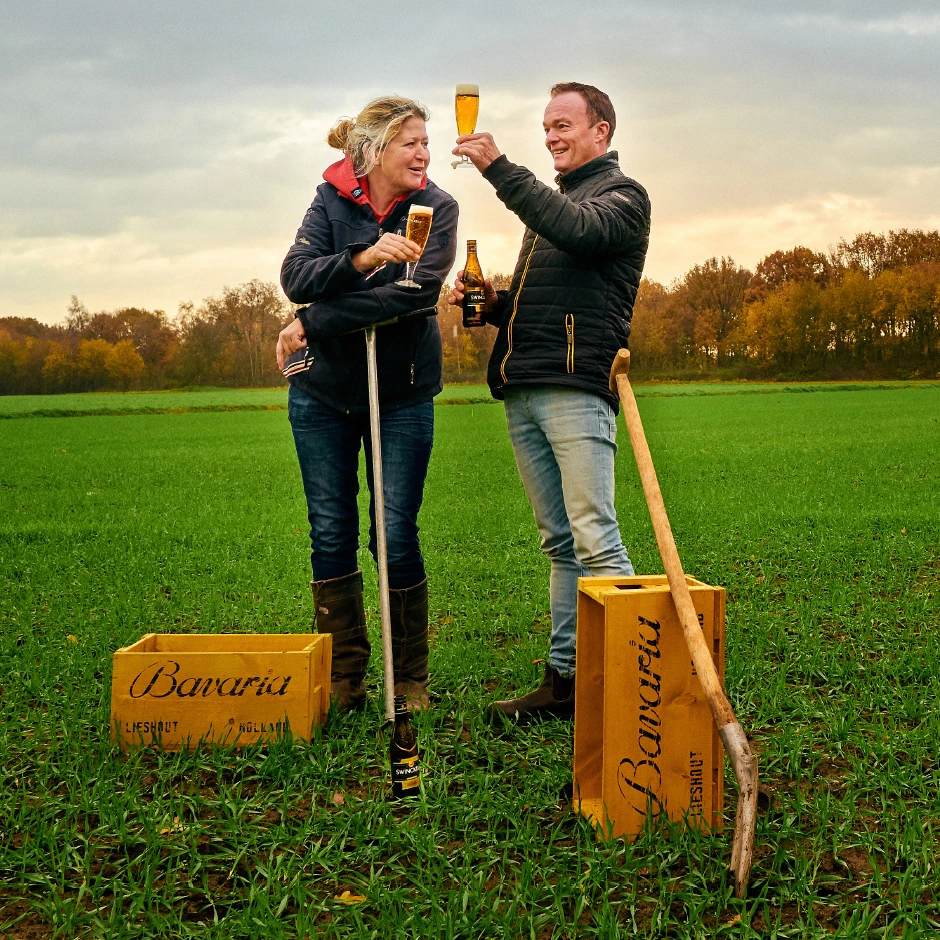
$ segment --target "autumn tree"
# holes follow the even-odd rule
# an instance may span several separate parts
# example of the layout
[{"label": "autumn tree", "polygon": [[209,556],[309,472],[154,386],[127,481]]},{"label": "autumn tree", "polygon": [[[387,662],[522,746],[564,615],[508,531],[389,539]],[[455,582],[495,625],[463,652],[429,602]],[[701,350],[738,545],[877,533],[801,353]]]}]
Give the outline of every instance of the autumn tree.
[{"label": "autumn tree", "polygon": [[197,311],[193,302],[180,303],[175,324],[179,341],[179,349],[173,364],[174,379],[181,385],[209,385],[220,382],[218,365],[224,357],[225,338],[216,325]]},{"label": "autumn tree", "polygon": [[104,339],[113,344],[125,341],[130,342],[139,355],[154,384],[159,384],[178,347],[178,336],[163,310],[152,311],[134,307],[120,309],[112,313],[97,313],[90,316],[83,332],[86,337]]},{"label": "autumn tree", "polygon": [[72,295],[70,301],[66,316],[66,327],[69,332],[79,334],[84,332],[90,322],[91,316],[86,306],[80,301],[76,295]]},{"label": "autumn tree", "polygon": [[123,339],[111,345],[105,364],[111,386],[126,392],[131,386],[136,385],[146,372],[146,364],[141,354],[129,339]]},{"label": "autumn tree", "polygon": [[828,349],[828,339],[825,320],[821,315],[821,302],[822,288],[812,280],[804,281],[795,280],[786,283],[757,302],[747,305],[743,325],[749,356],[759,362],[799,373],[820,367]]},{"label": "autumn tree", "polygon": [[95,390],[110,384],[108,368],[109,355],[114,345],[103,339],[84,339],[79,342],[74,359],[76,373],[81,383],[83,390]]},{"label": "autumn tree", "polygon": [[833,286],[826,298],[825,307],[832,329],[834,346],[840,347],[845,359],[863,362],[878,358],[873,348],[878,342],[879,330],[873,316],[876,297],[876,290],[872,281],[866,273],[858,268],[846,271],[841,281]]},{"label": "autumn tree", "polygon": [[30,359],[31,347],[35,344],[35,340],[31,337],[20,335],[7,328],[0,327],[0,394],[11,394],[18,391],[17,381],[25,372]]},{"label": "autumn tree", "polygon": [[[634,305],[629,339],[632,367],[647,371],[658,369],[682,368],[687,353],[686,344],[680,336],[680,330],[674,316],[676,306],[672,293],[659,283],[644,277],[640,283]],[[691,342],[691,329],[688,335]]]},{"label": "autumn tree", "polygon": [[446,345],[443,350],[443,370],[453,383],[459,383],[467,381],[471,377],[476,378],[479,374],[479,357],[471,336],[467,330],[454,337],[454,341]]},{"label": "autumn tree", "polygon": [[861,271],[872,278],[887,270],[897,270],[923,263],[940,263],[940,230],[929,231],[901,229],[896,231],[889,231],[887,235],[880,233],[860,233],[849,242],[842,238],[831,252],[831,261],[842,268]]},{"label": "autumn tree", "polygon": [[707,364],[721,366],[733,351],[732,338],[744,305],[744,295],[752,276],[750,271],[737,265],[731,258],[713,258],[700,265],[695,265],[686,274],[676,290],[677,306],[685,308],[685,320],[692,320],[692,338],[698,357]]},{"label": "autumn tree", "polygon": [[44,391],[53,392],[60,392],[70,390],[70,386],[76,386],[76,380],[74,364],[67,348],[64,343],[54,343],[46,355],[42,364],[40,373]]},{"label": "autumn tree", "polygon": [[940,359],[940,263],[921,263],[900,272],[886,271],[880,275],[876,282],[875,314],[878,321],[891,323],[892,353],[895,358],[904,358],[911,361],[936,362]]},{"label": "autumn tree", "polygon": [[757,265],[745,292],[744,303],[750,303],[762,300],[770,293],[789,283],[812,282],[822,286],[828,282],[833,264],[826,255],[801,246],[797,246],[786,251],[778,250],[767,256]]},{"label": "autumn tree", "polygon": [[[220,297],[207,298],[198,309],[187,308],[180,324],[183,344],[189,348],[181,352],[183,364],[199,362],[201,380],[228,385],[267,385],[280,383],[283,379],[277,367],[274,352],[278,334],[289,317],[291,309],[276,285],[255,279],[236,288],[225,288]],[[199,347],[193,356],[193,344]]]}]

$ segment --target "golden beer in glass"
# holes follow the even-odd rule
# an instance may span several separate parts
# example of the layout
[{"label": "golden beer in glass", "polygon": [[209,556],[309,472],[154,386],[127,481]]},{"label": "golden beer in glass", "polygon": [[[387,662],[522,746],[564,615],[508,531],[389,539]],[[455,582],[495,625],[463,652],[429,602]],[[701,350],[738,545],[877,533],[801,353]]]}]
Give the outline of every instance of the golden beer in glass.
[{"label": "golden beer in glass", "polygon": [[409,212],[406,233],[406,238],[416,243],[423,250],[427,243],[432,221],[433,211],[432,207],[418,206],[412,206]]},{"label": "golden beer in glass", "polygon": [[[458,135],[463,136],[471,134],[475,131],[479,108],[479,86],[475,84],[458,84],[456,88],[455,101],[455,111]],[[468,157],[464,156],[451,165],[455,168],[462,166],[473,166]]]},{"label": "golden beer in glass", "polygon": [[[433,213],[433,207],[417,205],[412,205],[409,211],[405,238],[416,243],[423,250],[427,243],[432,223]],[[421,285],[414,281],[412,277],[417,262],[407,262],[406,267],[406,278],[395,282],[397,286],[419,289]]]}]

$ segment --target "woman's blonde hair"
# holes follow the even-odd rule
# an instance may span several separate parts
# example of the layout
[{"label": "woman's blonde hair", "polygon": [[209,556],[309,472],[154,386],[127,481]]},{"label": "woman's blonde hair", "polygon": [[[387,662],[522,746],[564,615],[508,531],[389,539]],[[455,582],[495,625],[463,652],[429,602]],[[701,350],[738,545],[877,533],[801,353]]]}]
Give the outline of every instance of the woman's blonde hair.
[{"label": "woman's blonde hair", "polygon": [[326,141],[330,147],[341,150],[351,159],[356,177],[366,176],[379,162],[386,146],[399,132],[403,124],[412,116],[427,121],[430,115],[424,106],[410,99],[397,96],[386,96],[375,99],[366,105],[354,119],[343,117],[331,128]]}]

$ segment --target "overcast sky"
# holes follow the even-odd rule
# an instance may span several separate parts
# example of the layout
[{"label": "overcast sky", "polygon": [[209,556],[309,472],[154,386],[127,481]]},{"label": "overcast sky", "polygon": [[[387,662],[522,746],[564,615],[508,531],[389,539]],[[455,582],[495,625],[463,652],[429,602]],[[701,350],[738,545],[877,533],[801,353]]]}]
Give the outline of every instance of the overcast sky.
[{"label": "overcast sky", "polygon": [[484,269],[509,272],[518,252],[522,228],[475,171],[452,170],[454,84],[475,81],[481,88],[479,130],[490,130],[506,155],[550,182],[554,171],[542,143],[541,117],[551,83],[570,80],[592,83],[609,92],[619,115],[614,145],[624,171],[647,187],[654,207],[647,275],[667,284],[697,262],[722,254],[750,267],[774,249],[803,244],[820,251],[858,231],[940,227],[940,6],[936,2],[884,3],[650,2],[517,3],[488,1],[427,4],[226,1],[139,3],[0,0],[0,314],[61,321],[73,293],[94,311],[135,305],[175,313],[180,302],[194,302],[255,277],[272,281],[326,166],[339,156],[323,142],[328,128],[340,115],[353,115],[370,97],[391,91],[417,98],[430,106],[431,178],[461,202],[460,239],[477,237]]}]

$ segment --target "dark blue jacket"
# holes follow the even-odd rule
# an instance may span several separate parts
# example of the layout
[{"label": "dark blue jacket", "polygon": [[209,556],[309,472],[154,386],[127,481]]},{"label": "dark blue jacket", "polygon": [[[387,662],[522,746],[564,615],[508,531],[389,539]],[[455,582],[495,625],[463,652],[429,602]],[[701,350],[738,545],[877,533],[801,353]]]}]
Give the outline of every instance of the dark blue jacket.
[{"label": "dark blue jacket", "polygon": [[[442,344],[435,313],[441,286],[455,261],[458,208],[455,200],[429,180],[426,186],[399,202],[380,223],[360,188],[344,195],[332,182],[321,183],[281,267],[281,285],[290,301],[307,305],[296,312],[304,325],[313,361],[309,370],[290,376],[291,383],[331,407],[349,414],[367,414],[368,398],[364,327],[400,317],[402,321],[377,329],[377,357],[380,400],[383,410],[393,410],[431,400],[442,388]],[[405,232],[409,208],[413,204],[432,206],[434,213],[429,241],[413,275],[421,290],[398,287],[393,283],[404,276],[404,265],[388,265],[368,275],[360,274],[352,265],[351,256],[375,243],[384,231]]]},{"label": "dark blue jacket", "polygon": [[617,398],[609,391],[609,370],[618,349],[627,345],[631,316],[649,242],[650,202],[644,187],[621,173],[616,152],[611,151],[557,179],[559,191],[539,182],[530,171],[500,156],[483,174],[496,189],[497,197],[526,224],[523,244],[509,290],[500,293],[500,302],[488,318],[499,330],[489,364],[488,381],[495,398],[502,398],[505,387],[526,384],[562,385],[593,391],[618,408]]}]

